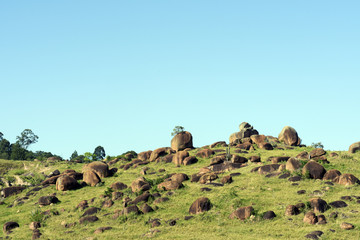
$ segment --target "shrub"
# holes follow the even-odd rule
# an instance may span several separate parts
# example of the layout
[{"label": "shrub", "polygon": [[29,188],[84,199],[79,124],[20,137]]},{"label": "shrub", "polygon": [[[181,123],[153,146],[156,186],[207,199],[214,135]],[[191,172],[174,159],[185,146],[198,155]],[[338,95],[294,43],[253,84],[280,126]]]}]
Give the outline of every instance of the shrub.
[{"label": "shrub", "polygon": [[40,210],[38,207],[34,209],[30,212],[30,221],[35,222],[42,222],[44,219],[44,215]]}]

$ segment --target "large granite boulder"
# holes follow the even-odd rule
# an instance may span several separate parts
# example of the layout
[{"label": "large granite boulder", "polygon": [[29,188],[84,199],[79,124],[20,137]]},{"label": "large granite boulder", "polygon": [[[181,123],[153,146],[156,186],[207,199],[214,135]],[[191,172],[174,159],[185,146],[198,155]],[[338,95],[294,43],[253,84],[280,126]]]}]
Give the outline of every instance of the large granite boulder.
[{"label": "large granite boulder", "polygon": [[301,139],[299,138],[297,133],[295,129],[289,126],[285,126],[280,133],[278,137],[279,141],[283,142],[287,145],[292,146],[299,146],[301,142]]},{"label": "large granite boulder", "polygon": [[171,148],[175,151],[179,151],[183,150],[187,148],[193,148],[192,137],[191,133],[186,131],[176,134],[172,139],[171,142]]},{"label": "large granite boulder", "polygon": [[81,186],[80,185],[73,177],[67,175],[63,175],[58,178],[56,182],[56,189],[60,191],[64,191],[77,189]]},{"label": "large granite boulder", "polygon": [[306,163],[302,170],[302,174],[312,179],[322,179],[324,175],[326,172],[325,168],[320,164],[315,161],[311,160],[307,163]]},{"label": "large granite boulder", "polygon": [[84,173],[89,170],[94,171],[100,178],[104,178],[109,176],[112,174],[110,173],[108,165],[104,162],[99,161],[95,161],[88,164],[83,167],[83,173]]},{"label": "large granite boulder", "polygon": [[352,143],[354,144],[350,145],[349,149],[349,153],[356,153],[354,152],[360,151],[360,142],[355,142],[357,143]]}]

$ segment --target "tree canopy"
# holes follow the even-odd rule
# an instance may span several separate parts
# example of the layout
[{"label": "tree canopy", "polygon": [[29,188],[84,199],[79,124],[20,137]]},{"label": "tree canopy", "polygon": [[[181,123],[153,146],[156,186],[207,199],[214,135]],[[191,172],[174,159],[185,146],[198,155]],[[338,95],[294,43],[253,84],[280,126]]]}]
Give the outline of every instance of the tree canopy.
[{"label": "tree canopy", "polygon": [[182,126],[175,126],[172,133],[171,132],[171,136],[174,136],[179,133],[184,132],[184,127]]},{"label": "tree canopy", "polygon": [[101,146],[97,146],[94,151],[93,156],[94,156],[94,160],[100,160],[104,159],[106,155],[105,152],[104,148]]},{"label": "tree canopy", "polygon": [[21,135],[16,137],[17,141],[22,148],[27,149],[29,146],[30,145],[37,142],[39,137],[33,133],[31,129],[25,129],[21,134]]}]

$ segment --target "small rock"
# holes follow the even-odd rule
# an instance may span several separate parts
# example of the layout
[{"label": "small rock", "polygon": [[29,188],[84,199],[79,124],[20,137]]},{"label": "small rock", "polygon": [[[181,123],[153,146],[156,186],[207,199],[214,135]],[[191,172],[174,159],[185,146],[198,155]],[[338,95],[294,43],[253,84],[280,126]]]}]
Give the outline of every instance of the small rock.
[{"label": "small rock", "polygon": [[353,225],[349,223],[344,222],[340,224],[340,228],[346,230],[350,230],[354,228],[354,225]]}]

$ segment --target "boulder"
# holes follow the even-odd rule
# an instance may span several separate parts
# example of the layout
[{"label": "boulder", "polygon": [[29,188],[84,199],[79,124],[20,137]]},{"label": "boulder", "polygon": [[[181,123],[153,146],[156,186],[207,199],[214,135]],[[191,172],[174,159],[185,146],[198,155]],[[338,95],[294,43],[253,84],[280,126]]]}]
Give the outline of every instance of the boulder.
[{"label": "boulder", "polygon": [[318,222],[318,218],[317,217],[314,213],[315,212],[310,211],[306,213],[303,219],[304,224],[305,223],[312,224],[316,224]]},{"label": "boulder", "polygon": [[79,223],[81,224],[89,222],[95,222],[99,220],[97,216],[87,216],[80,218]]},{"label": "boulder", "polygon": [[146,181],[144,177],[140,177],[136,179],[132,182],[131,186],[132,192],[136,192],[149,190],[151,188],[150,184]]},{"label": "boulder", "polygon": [[346,230],[350,230],[354,228],[354,225],[349,223],[344,222],[340,224],[340,228]]},{"label": "boulder", "polygon": [[19,225],[17,222],[6,222],[3,226],[3,231],[5,234],[10,233],[11,233],[11,230],[20,226]]},{"label": "boulder", "polygon": [[128,186],[125,184],[121,182],[114,182],[116,183],[112,183],[110,186],[110,188],[111,188],[115,191],[123,190],[127,188]]},{"label": "boulder", "polygon": [[137,158],[143,161],[149,160],[152,152],[151,150],[147,151],[141,152],[137,155]]},{"label": "boulder", "polygon": [[94,232],[94,234],[98,234],[102,233],[107,230],[111,230],[113,228],[111,227],[99,227],[101,228],[97,228]]},{"label": "boulder", "polygon": [[81,186],[80,185],[74,178],[67,175],[63,175],[58,178],[56,182],[56,190],[60,191],[64,191],[77,189]]},{"label": "boulder", "polygon": [[172,162],[177,166],[183,165],[184,159],[189,156],[189,153],[186,151],[179,151],[173,155]]},{"label": "boulder", "polygon": [[57,203],[59,202],[58,198],[55,196],[43,196],[39,198],[38,203],[40,206],[44,206],[52,204]]},{"label": "boulder", "polygon": [[334,201],[329,203],[330,206],[334,208],[343,208],[348,206],[344,201],[340,201],[340,200],[338,201]]},{"label": "boulder", "polygon": [[42,185],[55,184],[56,184],[57,179],[61,176],[59,175],[55,175],[57,176],[53,176],[49,178],[48,178],[41,182]]},{"label": "boulder", "polygon": [[297,133],[295,129],[289,126],[285,126],[280,133],[278,137],[279,141],[283,142],[287,145],[292,146],[299,146],[301,142],[301,139],[299,138]]},{"label": "boulder", "polygon": [[216,142],[212,144],[209,146],[210,148],[221,147],[227,147],[228,146],[225,141],[219,141],[217,142]]},{"label": "boulder", "polygon": [[136,205],[132,205],[128,207],[126,207],[121,211],[121,215],[127,215],[133,212],[133,213],[138,214],[140,214],[140,212],[137,206]]},{"label": "boulder", "polygon": [[92,187],[101,182],[101,178],[99,177],[97,173],[89,169],[87,170],[83,173],[83,180],[87,185],[92,186]]},{"label": "boulder", "polygon": [[324,200],[320,198],[312,198],[314,199],[310,199],[310,205],[315,213],[319,212],[323,213],[324,212],[329,208],[327,202]]},{"label": "boulder", "polygon": [[87,209],[82,216],[82,217],[87,216],[93,215],[99,212],[100,210],[100,208],[92,207],[91,207]]},{"label": "boulder", "polygon": [[236,219],[244,220],[250,217],[254,210],[252,206],[245,206],[247,207],[243,207],[237,208],[230,216],[229,215],[230,219],[238,218]]},{"label": "boulder", "polygon": [[157,188],[160,190],[173,190],[178,189],[184,186],[182,184],[181,182],[173,181],[165,181],[165,182],[158,184]]},{"label": "boulder", "polygon": [[188,175],[187,175],[183,173],[177,173],[173,175],[170,178],[171,181],[175,181],[181,183],[184,181],[189,180],[189,179]]},{"label": "boulder", "polygon": [[252,156],[249,158],[250,162],[261,162],[261,157],[259,156]]},{"label": "boulder", "polygon": [[172,139],[171,142],[171,148],[175,151],[180,151],[185,149],[188,148],[192,149],[193,148],[192,137],[191,133],[186,131],[176,134]]},{"label": "boulder", "polygon": [[290,157],[270,157],[269,160],[271,160],[272,163],[275,164],[282,162],[287,162]]},{"label": "boulder", "polygon": [[226,162],[226,157],[223,155],[218,155],[220,156],[215,156],[215,157],[211,159],[210,165],[213,165],[223,163],[225,160]]},{"label": "boulder", "polygon": [[261,143],[265,143],[266,141],[266,136],[264,135],[252,135],[251,137],[250,135],[250,140],[251,138],[252,142],[258,145]]},{"label": "boulder", "polygon": [[285,215],[288,216],[296,215],[300,214],[300,210],[294,205],[288,205],[285,210]]},{"label": "boulder", "polygon": [[228,175],[226,176],[224,176],[223,179],[222,177],[220,181],[222,184],[231,183],[232,183],[233,179],[232,181],[232,176]]},{"label": "boulder", "polygon": [[266,165],[259,167],[258,171],[260,175],[261,174],[263,175],[268,174],[274,172],[278,170],[280,166],[279,164],[268,164],[270,165]]},{"label": "boulder", "polygon": [[320,164],[312,160],[311,160],[307,163],[306,163],[302,170],[302,174],[305,176],[307,176],[307,175],[312,179],[322,179],[324,175],[326,172],[325,168]]},{"label": "boulder", "polygon": [[338,184],[347,186],[348,185],[360,184],[360,182],[358,178],[357,178],[352,174],[343,174],[339,176],[334,179],[334,182],[338,183]]},{"label": "boulder", "polygon": [[199,151],[196,155],[197,157],[204,158],[208,158],[216,153],[212,150],[210,149],[203,149]]},{"label": "boulder", "polygon": [[174,153],[174,152],[171,148],[167,147],[164,147],[156,149],[151,153],[149,161],[152,162],[161,157],[163,157],[169,154]]},{"label": "boulder", "polygon": [[199,198],[195,201],[192,204],[189,209],[189,213],[192,214],[197,214],[202,212],[209,211],[210,210],[212,206],[210,201],[209,199],[205,197],[200,197],[202,198]]},{"label": "boulder", "polygon": [[317,148],[313,149],[311,152],[310,150],[309,156],[310,154],[310,158],[317,158],[326,154],[326,151],[324,149],[320,148]]},{"label": "boulder", "polygon": [[39,222],[31,222],[29,225],[29,229],[32,230],[33,230],[37,229],[41,227],[41,223]]},{"label": "boulder", "polygon": [[232,155],[231,160],[232,163],[245,163],[249,160],[247,158],[237,155]]},{"label": "boulder", "polygon": [[334,169],[332,170],[327,171],[323,177],[323,180],[328,180],[333,181],[342,174],[341,173],[341,172],[337,170]]},{"label": "boulder", "polygon": [[152,207],[145,203],[144,203],[141,208],[141,210],[144,214],[147,213],[155,211],[154,210]]},{"label": "boulder", "polygon": [[10,186],[12,187],[7,187],[3,189],[3,197],[6,198],[10,196],[16,195],[22,192],[25,188],[26,187],[18,186]]},{"label": "boulder", "polygon": [[309,153],[305,151],[304,151],[300,153],[294,158],[301,159],[309,159]]},{"label": "boulder", "polygon": [[111,175],[109,169],[108,165],[104,162],[98,161],[94,161],[88,164],[83,167],[83,173],[84,173],[90,170],[96,173],[100,178],[104,178],[109,176]]},{"label": "boulder", "polygon": [[198,162],[198,159],[194,156],[188,156],[190,157],[186,157],[183,161],[183,165],[185,165],[185,166],[193,164]]},{"label": "boulder", "polygon": [[237,132],[236,132],[230,135],[229,140],[230,145],[234,145],[240,143],[241,143],[241,139],[248,138],[252,136],[253,135],[258,135],[258,131],[255,129],[253,129],[253,126],[246,122],[244,122],[240,124],[239,129],[241,131]]},{"label": "boulder", "polygon": [[268,211],[263,214],[263,219],[268,220],[270,220],[276,217],[276,214],[272,211]]},{"label": "boulder", "polygon": [[201,175],[201,176],[198,182],[202,184],[210,183],[214,180],[218,178],[218,177],[215,173],[211,172],[209,173],[208,173]]},{"label": "boulder", "polygon": [[291,172],[295,171],[301,168],[301,163],[300,161],[295,159],[296,158],[289,158],[286,163],[286,170],[287,170]]},{"label": "boulder", "polygon": [[352,143],[354,144],[350,145],[349,149],[349,153],[356,153],[354,152],[360,151],[360,142],[355,142],[357,143]]},{"label": "boulder", "polygon": [[269,150],[273,150],[273,146],[269,143],[264,142],[260,143],[259,142],[258,146],[260,149]]}]

